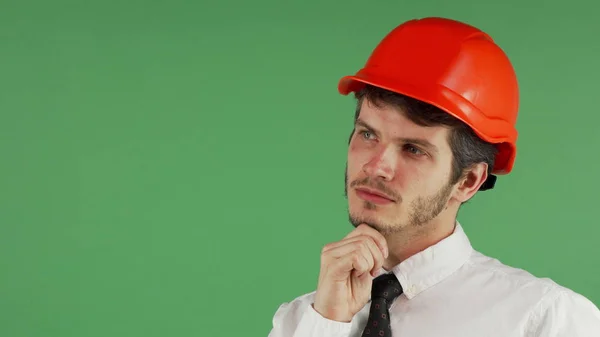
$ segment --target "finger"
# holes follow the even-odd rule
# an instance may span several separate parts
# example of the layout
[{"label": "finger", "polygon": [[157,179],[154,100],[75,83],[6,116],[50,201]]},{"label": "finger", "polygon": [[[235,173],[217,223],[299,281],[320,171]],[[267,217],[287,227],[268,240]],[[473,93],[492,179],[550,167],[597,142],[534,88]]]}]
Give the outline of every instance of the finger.
[{"label": "finger", "polygon": [[371,227],[363,223],[358,226],[353,230],[348,233],[344,238],[344,239],[354,237],[358,235],[361,235]]},{"label": "finger", "polygon": [[359,275],[368,272],[373,274],[374,267],[381,264],[383,259],[378,247],[371,238],[367,236],[363,236],[361,240],[344,245],[332,250],[324,256],[324,264],[338,271],[342,271],[346,273],[350,272],[353,268],[358,268]]},{"label": "finger", "polygon": [[369,237],[365,235],[359,235],[361,236],[356,236],[339,241],[330,243],[324,246],[322,250],[323,253],[327,252],[331,250],[335,249],[348,244],[363,240],[364,237]]},{"label": "finger", "polygon": [[362,241],[370,241],[377,247],[378,247],[374,241],[373,238],[367,235],[361,235],[352,238],[328,244],[323,248],[322,253],[329,256],[334,257],[339,257],[343,255],[347,254],[356,249],[357,245],[362,244]]},{"label": "finger", "polygon": [[385,260],[384,256],[382,252],[378,246],[372,238],[368,238],[370,239],[365,241],[366,245],[369,250],[369,254],[373,257],[373,266],[370,272],[372,276],[375,276],[376,272],[383,267],[383,264]]},{"label": "finger", "polygon": [[333,269],[337,272],[338,270],[347,271],[351,270],[353,261],[345,259],[348,257],[352,257],[357,251],[360,252],[363,245],[366,248],[363,251],[369,254],[371,254],[366,247],[366,243],[362,241],[371,240],[367,237],[361,238],[363,239],[358,238],[353,242],[347,242],[335,248],[329,250],[323,253],[321,257],[321,264],[322,268]]},{"label": "finger", "polygon": [[347,275],[349,273],[354,271],[358,276],[362,275],[369,272],[371,268],[372,264],[367,259],[367,255],[359,249],[357,249],[351,253],[343,256],[336,260],[332,267],[335,271],[340,272]]},{"label": "finger", "polygon": [[368,235],[372,237],[380,248],[385,258],[387,258],[389,254],[388,248],[387,241],[384,236],[375,229],[365,224],[361,224],[354,230],[347,235],[346,238],[350,238],[361,235]]},{"label": "finger", "polygon": [[367,263],[367,270],[359,270],[361,275],[364,273],[371,273],[375,265],[375,257],[372,250],[377,251],[379,250],[376,245],[371,238],[367,237],[359,243],[358,242],[359,247],[357,253],[361,255],[365,259]]}]

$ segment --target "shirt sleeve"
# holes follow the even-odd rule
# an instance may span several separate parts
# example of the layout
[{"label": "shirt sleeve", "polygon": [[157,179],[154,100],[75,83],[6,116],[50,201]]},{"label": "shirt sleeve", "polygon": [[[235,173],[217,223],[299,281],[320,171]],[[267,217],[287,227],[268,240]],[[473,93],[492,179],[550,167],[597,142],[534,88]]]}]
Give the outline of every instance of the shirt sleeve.
[{"label": "shirt sleeve", "polygon": [[351,323],[334,321],[327,319],[322,316],[313,308],[312,304],[305,301],[294,301],[289,303],[285,303],[280,306],[273,317],[273,326],[268,337],[346,337],[350,336],[351,330]]},{"label": "shirt sleeve", "polygon": [[537,321],[536,330],[531,336],[540,337],[596,337],[600,336],[600,309],[588,299],[582,295],[567,289],[563,289],[560,293],[556,294],[552,300],[543,306]]}]

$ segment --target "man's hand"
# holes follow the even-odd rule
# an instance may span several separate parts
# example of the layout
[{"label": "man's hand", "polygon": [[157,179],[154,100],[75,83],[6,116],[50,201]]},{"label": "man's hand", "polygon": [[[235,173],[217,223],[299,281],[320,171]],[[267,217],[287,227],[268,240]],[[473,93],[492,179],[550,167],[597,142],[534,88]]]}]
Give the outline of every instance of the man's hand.
[{"label": "man's hand", "polygon": [[368,301],[372,285],[372,280],[378,270],[382,267],[385,260],[388,256],[388,249],[386,240],[378,231],[362,223],[342,240],[328,244],[322,249],[320,271],[315,300],[313,306],[316,311],[324,317],[335,321],[350,322],[352,318]]}]

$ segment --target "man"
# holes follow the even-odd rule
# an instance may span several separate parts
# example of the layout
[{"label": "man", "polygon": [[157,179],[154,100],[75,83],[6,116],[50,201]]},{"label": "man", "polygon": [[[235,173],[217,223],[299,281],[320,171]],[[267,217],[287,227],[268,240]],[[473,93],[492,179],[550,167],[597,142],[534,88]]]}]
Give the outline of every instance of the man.
[{"label": "man", "polygon": [[387,35],[375,49],[364,67],[354,76],[344,77],[339,84],[341,94],[354,92],[358,102],[354,129],[349,140],[346,185],[350,221],[356,228],[340,241],[328,244],[322,249],[320,272],[316,291],[299,297],[280,306],[274,316],[270,337],[348,337],[352,336],[487,337],[499,336],[600,337],[600,310],[586,298],[547,279],[537,278],[525,271],[507,266],[474,250],[457,219],[458,209],[479,191],[493,188],[497,174],[507,174],[512,170],[516,152],[518,96],[517,80],[512,66],[504,53],[487,34],[467,24],[443,18],[426,18],[403,23]]}]

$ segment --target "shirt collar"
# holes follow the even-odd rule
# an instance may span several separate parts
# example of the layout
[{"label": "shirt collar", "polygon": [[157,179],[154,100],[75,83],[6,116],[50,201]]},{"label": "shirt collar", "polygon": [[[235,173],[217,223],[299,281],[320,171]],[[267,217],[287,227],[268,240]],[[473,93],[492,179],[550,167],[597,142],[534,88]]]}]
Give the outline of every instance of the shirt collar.
[{"label": "shirt collar", "polygon": [[391,272],[395,274],[399,281],[407,298],[411,299],[423,291],[435,285],[453,273],[463,265],[469,258],[473,250],[470,242],[460,223],[456,222],[455,228],[452,234],[439,242],[414,255],[392,268]]}]

